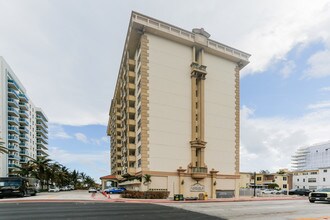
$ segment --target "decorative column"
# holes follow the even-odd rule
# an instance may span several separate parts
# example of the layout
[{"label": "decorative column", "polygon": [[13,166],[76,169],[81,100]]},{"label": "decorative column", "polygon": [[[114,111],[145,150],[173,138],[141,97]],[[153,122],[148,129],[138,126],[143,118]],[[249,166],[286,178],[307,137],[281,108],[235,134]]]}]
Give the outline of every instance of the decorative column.
[{"label": "decorative column", "polygon": [[216,198],[216,186],[218,183],[217,184],[216,174],[220,171],[215,171],[213,168],[210,172],[211,176],[211,198]]},{"label": "decorative column", "polygon": [[177,169],[177,170],[179,177],[179,194],[184,194],[184,183],[185,185],[184,180],[184,173],[186,170],[187,169],[183,169],[180,165],[179,169]]}]

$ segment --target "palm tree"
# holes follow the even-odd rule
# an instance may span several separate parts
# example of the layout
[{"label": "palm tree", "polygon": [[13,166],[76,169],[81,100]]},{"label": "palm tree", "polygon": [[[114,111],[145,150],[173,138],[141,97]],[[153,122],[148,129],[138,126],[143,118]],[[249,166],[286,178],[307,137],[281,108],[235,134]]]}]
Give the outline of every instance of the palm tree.
[{"label": "palm tree", "polygon": [[90,186],[95,186],[95,182],[94,179],[89,176],[88,175],[85,179],[84,185],[85,183],[87,186],[87,188],[92,187]]},{"label": "palm tree", "polygon": [[69,178],[70,184],[73,184],[76,189],[79,182],[79,171],[75,170],[74,170],[70,173],[69,174]]},{"label": "palm tree", "polygon": [[[44,189],[44,184],[49,182],[49,171],[47,170],[49,167],[49,163],[53,160],[46,158],[48,157],[39,157],[36,159],[31,161],[33,169],[32,172],[32,176],[40,180],[41,188],[42,189]],[[47,188],[48,190],[48,186],[47,184]]]},{"label": "palm tree", "polygon": [[144,181],[143,182],[146,186],[147,184],[147,190],[149,190],[149,186],[152,181],[151,179],[151,175],[147,174],[146,173],[143,177]]},{"label": "palm tree", "polygon": [[83,172],[82,173],[81,171],[80,176],[82,187],[85,187],[85,183],[87,175]]}]

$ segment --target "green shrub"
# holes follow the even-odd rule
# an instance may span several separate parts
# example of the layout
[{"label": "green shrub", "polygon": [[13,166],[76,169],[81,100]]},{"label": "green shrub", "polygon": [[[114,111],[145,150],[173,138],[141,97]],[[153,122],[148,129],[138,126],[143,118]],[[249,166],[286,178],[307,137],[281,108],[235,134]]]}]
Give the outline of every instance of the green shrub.
[{"label": "green shrub", "polygon": [[122,198],[126,198],[143,199],[164,199],[168,198],[170,192],[168,191],[144,191],[146,192],[138,191],[133,191],[127,190],[122,194]]}]

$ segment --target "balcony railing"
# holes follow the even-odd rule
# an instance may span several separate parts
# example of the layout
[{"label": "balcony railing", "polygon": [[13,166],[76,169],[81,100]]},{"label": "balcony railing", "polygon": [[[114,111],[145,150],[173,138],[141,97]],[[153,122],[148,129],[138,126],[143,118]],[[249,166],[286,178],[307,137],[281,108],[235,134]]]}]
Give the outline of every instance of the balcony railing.
[{"label": "balcony railing", "polygon": [[16,155],[12,154],[9,154],[8,157],[9,159],[20,160],[20,157]]},{"label": "balcony railing", "polygon": [[19,102],[19,105],[22,110],[28,110],[29,109],[27,104],[23,102]]},{"label": "balcony railing", "polygon": [[14,135],[9,135],[8,138],[9,141],[12,141],[19,142],[19,140],[18,136]]},{"label": "balcony railing", "polygon": [[24,110],[20,110],[19,112],[20,116],[24,118],[28,118],[29,117],[28,112]]},{"label": "balcony railing", "polygon": [[26,95],[21,93],[20,95],[19,93],[19,97],[22,102],[28,102],[28,97],[27,99]]},{"label": "balcony railing", "polygon": [[17,108],[12,107],[8,107],[8,113],[9,115],[13,115],[17,117],[19,116],[19,112],[15,109]]},{"label": "balcony railing", "polygon": [[19,87],[17,83],[13,80],[12,79],[8,79],[8,86],[11,88],[18,89]]},{"label": "balcony railing", "polygon": [[28,126],[29,124],[28,120],[27,120],[24,118],[20,118],[19,121],[21,125],[23,125]]},{"label": "balcony railing", "polygon": [[8,129],[9,134],[10,133],[14,133],[18,134],[19,132],[18,128],[14,126],[9,126]]},{"label": "balcony railing", "polygon": [[16,91],[16,90],[9,88],[8,91],[8,96],[13,97],[17,99],[19,98],[19,95]]},{"label": "balcony railing", "polygon": [[23,133],[29,133],[29,130],[25,127],[23,126],[19,128],[20,132]]},{"label": "balcony railing", "polygon": [[18,100],[17,102],[16,100],[12,98],[8,98],[8,105],[12,107],[14,106],[14,107],[18,108],[19,106]]},{"label": "balcony railing", "polygon": [[8,123],[11,124],[19,125],[19,120],[18,122],[17,118],[10,116],[8,118]]},{"label": "balcony railing", "polygon": [[193,173],[207,173],[207,168],[203,167],[193,167],[191,168],[192,172]]},{"label": "balcony railing", "polygon": [[18,146],[12,145],[8,145],[8,150],[11,151],[18,151],[16,152],[20,151],[20,148]]}]

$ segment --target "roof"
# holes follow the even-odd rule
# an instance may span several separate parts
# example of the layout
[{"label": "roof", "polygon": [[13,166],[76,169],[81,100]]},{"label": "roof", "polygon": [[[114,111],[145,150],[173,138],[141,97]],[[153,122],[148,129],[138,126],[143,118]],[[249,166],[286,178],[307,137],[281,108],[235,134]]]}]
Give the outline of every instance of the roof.
[{"label": "roof", "polygon": [[106,176],[100,177],[100,179],[110,179],[117,180],[116,176],[114,175],[108,175]]}]

